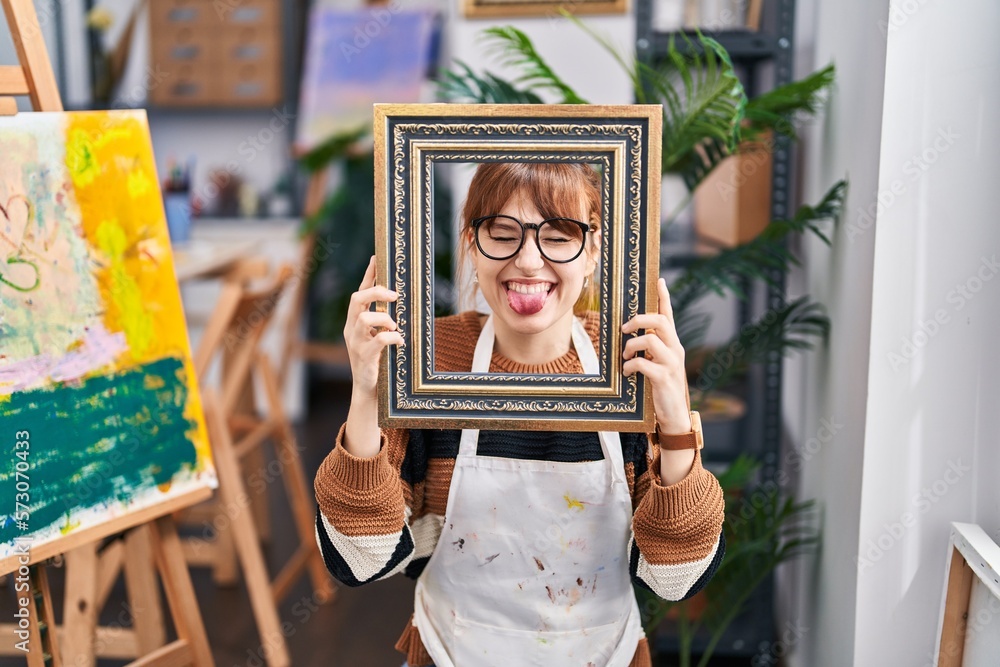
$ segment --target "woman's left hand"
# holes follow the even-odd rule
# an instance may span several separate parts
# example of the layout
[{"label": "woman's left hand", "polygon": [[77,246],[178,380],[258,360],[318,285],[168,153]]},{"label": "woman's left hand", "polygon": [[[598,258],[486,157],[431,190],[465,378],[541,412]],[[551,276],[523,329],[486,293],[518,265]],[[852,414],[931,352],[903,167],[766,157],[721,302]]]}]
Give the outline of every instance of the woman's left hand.
[{"label": "woman's left hand", "polygon": [[[684,434],[692,428],[690,418],[685,367],[685,352],[676,333],[671,303],[665,280],[660,278],[657,284],[659,312],[636,315],[622,326],[622,333],[629,334],[644,329],[645,333],[629,339],[625,344],[623,373],[627,376],[639,371],[651,381],[655,414],[661,434]],[[639,351],[643,351],[645,356],[636,356]]]}]

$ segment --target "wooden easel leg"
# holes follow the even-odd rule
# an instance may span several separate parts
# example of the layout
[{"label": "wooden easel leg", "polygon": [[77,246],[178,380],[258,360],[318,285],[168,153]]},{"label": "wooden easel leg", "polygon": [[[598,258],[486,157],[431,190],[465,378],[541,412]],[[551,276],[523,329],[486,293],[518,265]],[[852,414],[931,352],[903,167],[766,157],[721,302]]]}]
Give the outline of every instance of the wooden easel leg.
[{"label": "wooden easel leg", "polygon": [[81,546],[66,554],[66,600],[63,618],[64,637],[62,647],[64,661],[68,663],[72,660],[73,667],[93,667],[96,663],[94,642],[98,610],[98,582],[99,560],[96,543],[89,543]]},{"label": "wooden easel leg", "polygon": [[[225,384],[223,388],[223,409],[225,415],[235,414],[253,416],[257,414],[253,380],[253,371],[252,366],[254,359],[253,350],[249,345],[234,355],[228,355],[223,364],[224,372],[230,373],[232,377],[243,377],[245,369],[248,379],[243,386]],[[264,492],[248,495],[258,537],[263,542],[270,542],[270,522],[268,502],[268,494]],[[259,447],[255,447],[244,455],[239,466],[241,476],[246,480],[250,474],[261,474],[266,464],[263,454]],[[225,409],[231,402],[232,410]]]},{"label": "wooden easel leg", "polygon": [[28,667],[61,667],[62,662],[56,636],[56,626],[47,575],[43,565],[30,566],[29,579],[30,591],[28,609],[28,629],[29,637],[26,655]]},{"label": "wooden easel leg", "polygon": [[214,663],[205,629],[176,528],[170,516],[164,516],[149,525],[155,559],[162,580],[168,603],[178,636],[189,645],[193,664],[197,667],[212,667]]},{"label": "wooden easel leg", "polygon": [[225,508],[234,508],[230,531],[233,535],[261,641],[269,667],[290,667],[290,659],[275,601],[272,595],[270,581],[253,518],[247,506],[248,496],[239,467],[228,428],[211,394],[206,394],[204,405],[219,483],[220,497]]},{"label": "wooden easel leg", "polygon": [[164,620],[158,584],[155,575],[155,565],[152,546],[152,536],[148,526],[142,525],[128,532],[125,538],[125,551],[124,570],[131,616],[136,635],[139,655],[144,655],[152,652],[166,643]]},{"label": "wooden easel leg", "polygon": [[[268,492],[266,487],[260,492],[252,492],[250,497],[253,515],[259,538],[264,543],[270,543],[271,533],[271,525],[269,513]],[[245,479],[249,479],[251,475],[266,475],[267,462],[260,445],[250,450],[243,459],[241,468]]]},{"label": "wooden easel leg", "polygon": [[[232,523],[227,521],[225,525],[220,528],[216,529],[213,542],[208,546],[214,550],[213,581],[219,586],[235,586],[239,580],[235,543],[232,533]],[[218,510],[225,515],[226,510],[224,507]]]},{"label": "wooden easel leg", "polygon": [[268,357],[262,353],[258,357],[258,365],[267,396],[270,418],[278,423],[278,432],[275,440],[276,455],[281,463],[282,475],[299,536],[301,546],[311,550],[308,567],[318,601],[325,602],[332,600],[335,594],[335,589],[316,544],[314,522],[315,513],[293,429],[284,412],[280,394],[277,376]]}]

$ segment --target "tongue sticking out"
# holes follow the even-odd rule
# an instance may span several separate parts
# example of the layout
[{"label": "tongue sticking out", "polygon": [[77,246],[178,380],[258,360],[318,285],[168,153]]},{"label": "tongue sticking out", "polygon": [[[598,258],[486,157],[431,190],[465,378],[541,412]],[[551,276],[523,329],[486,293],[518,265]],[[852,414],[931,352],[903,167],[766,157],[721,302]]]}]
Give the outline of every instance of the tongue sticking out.
[{"label": "tongue sticking out", "polygon": [[521,315],[531,315],[540,311],[544,306],[548,293],[542,292],[527,294],[519,293],[508,289],[507,294],[509,304],[512,310]]}]

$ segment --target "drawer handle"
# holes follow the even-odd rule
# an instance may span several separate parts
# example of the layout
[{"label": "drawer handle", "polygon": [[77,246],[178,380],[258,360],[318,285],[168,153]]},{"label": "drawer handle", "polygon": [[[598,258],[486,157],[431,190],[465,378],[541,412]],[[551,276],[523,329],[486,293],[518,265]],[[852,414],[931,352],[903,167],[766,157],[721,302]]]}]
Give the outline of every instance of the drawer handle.
[{"label": "drawer handle", "polygon": [[172,58],[175,60],[189,60],[194,59],[198,56],[200,49],[197,45],[190,44],[186,45],[176,45],[171,51]]},{"label": "drawer handle", "polygon": [[236,23],[253,23],[260,22],[262,15],[262,9],[257,7],[243,7],[235,9],[231,15],[231,20]]},{"label": "drawer handle", "polygon": [[172,8],[168,14],[168,20],[172,22],[178,23],[193,22],[197,20],[198,13],[197,8],[191,7]]},{"label": "drawer handle", "polygon": [[262,93],[262,84],[259,82],[240,82],[235,89],[235,94],[239,97],[259,97]]},{"label": "drawer handle", "polygon": [[257,60],[261,59],[263,50],[261,46],[256,44],[243,44],[236,47],[233,52],[233,57],[238,60]]}]

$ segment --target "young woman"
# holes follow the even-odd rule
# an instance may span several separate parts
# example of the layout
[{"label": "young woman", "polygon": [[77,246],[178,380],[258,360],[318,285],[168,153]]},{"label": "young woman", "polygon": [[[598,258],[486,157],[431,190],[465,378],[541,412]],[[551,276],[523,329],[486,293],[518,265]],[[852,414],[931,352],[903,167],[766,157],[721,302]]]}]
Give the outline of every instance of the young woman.
[{"label": "young woman", "polygon": [[[659,312],[637,315],[622,327],[623,333],[645,332],[624,345],[623,373],[643,373],[652,383],[657,429],[653,434],[418,430],[380,430],[377,424],[376,382],[379,358],[385,346],[406,344],[389,314],[368,311],[372,301],[395,301],[396,293],[375,284],[374,257],[358,292],[353,295],[345,333],[353,374],[353,393],[348,418],[316,477],[318,539],[329,570],[344,584],[355,586],[403,572],[417,581],[414,615],[397,644],[411,667],[541,666],[648,667],[651,663],[632,586],[634,582],[671,601],[693,596],[712,577],[724,554],[722,490],[694,447],[682,348],[676,335],[665,281],[658,282]],[[489,163],[477,168],[464,209],[460,244],[475,269],[474,283],[493,312],[488,318],[471,311],[435,320],[435,367],[449,372],[561,373],[597,372],[597,314],[574,309],[588,304],[599,253],[599,185],[594,171],[585,164]]]}]

